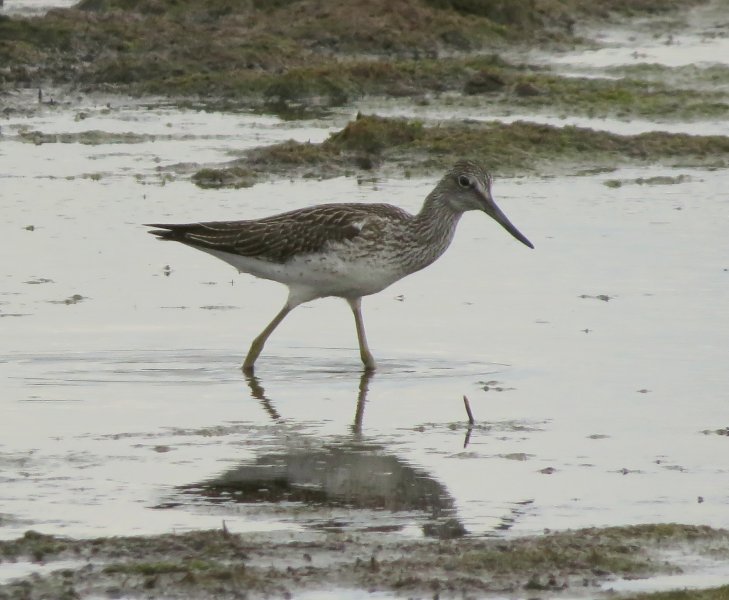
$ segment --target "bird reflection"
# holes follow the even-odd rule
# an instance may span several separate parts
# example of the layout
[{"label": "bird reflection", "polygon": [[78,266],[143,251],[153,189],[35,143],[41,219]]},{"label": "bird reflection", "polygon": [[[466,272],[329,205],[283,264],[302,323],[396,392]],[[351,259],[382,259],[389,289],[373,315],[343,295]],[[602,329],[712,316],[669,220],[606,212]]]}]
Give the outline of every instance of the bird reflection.
[{"label": "bird reflection", "polygon": [[246,374],[245,378],[251,391],[251,395],[260,402],[263,408],[269,415],[274,422],[281,422],[283,419],[275,408],[272,403],[266,395],[263,387],[258,377],[257,377],[252,374]]},{"label": "bird reflection", "polygon": [[[387,446],[363,435],[363,422],[368,390],[373,375],[365,371],[359,381],[355,414],[347,435],[322,438],[304,433],[298,427],[282,418],[259,378],[251,374],[245,377],[251,393],[274,423],[282,427],[278,432],[280,448],[258,455],[254,460],[245,462],[208,481],[183,487],[184,492],[194,494],[208,502],[246,504],[256,503],[257,510],[274,503],[299,503],[311,509],[311,527],[330,526],[334,520],[343,528],[356,520],[359,528],[382,530],[397,530],[415,522],[419,523],[425,535],[433,537],[458,537],[467,533],[457,517],[454,499],[442,484],[425,471],[408,463],[388,450]],[[340,514],[339,518],[332,519],[332,514]]]},{"label": "bird reflection", "polygon": [[[369,390],[369,382],[374,376],[374,372],[369,370],[363,370],[360,379],[354,420],[350,428],[356,436],[360,436],[362,432],[362,425],[367,394]],[[265,390],[259,378],[252,374],[244,374],[247,383],[251,391],[251,395],[260,402],[263,408],[275,422],[282,422],[283,420],[280,414],[273,405],[272,401],[266,395]]]},{"label": "bird reflection", "polygon": [[351,427],[353,434],[359,437],[362,433],[362,425],[367,394],[369,390],[369,383],[374,374],[374,371],[368,370],[363,370],[359,384],[359,390],[354,421]]}]

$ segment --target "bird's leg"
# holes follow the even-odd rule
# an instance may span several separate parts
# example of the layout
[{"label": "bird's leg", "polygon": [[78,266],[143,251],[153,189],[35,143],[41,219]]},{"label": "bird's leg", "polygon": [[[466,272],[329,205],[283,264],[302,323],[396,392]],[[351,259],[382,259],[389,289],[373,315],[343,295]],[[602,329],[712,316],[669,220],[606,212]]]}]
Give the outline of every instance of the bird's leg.
[{"label": "bird's leg", "polygon": [[249,374],[253,373],[255,361],[259,356],[268,338],[275,329],[292,309],[287,302],[281,310],[268,325],[253,341],[241,368],[245,373]]},{"label": "bird's leg", "polygon": [[361,359],[366,371],[373,371],[377,367],[373,356],[369,349],[367,342],[361,311],[361,298],[356,298],[354,299],[347,299],[354,315],[358,339]]}]

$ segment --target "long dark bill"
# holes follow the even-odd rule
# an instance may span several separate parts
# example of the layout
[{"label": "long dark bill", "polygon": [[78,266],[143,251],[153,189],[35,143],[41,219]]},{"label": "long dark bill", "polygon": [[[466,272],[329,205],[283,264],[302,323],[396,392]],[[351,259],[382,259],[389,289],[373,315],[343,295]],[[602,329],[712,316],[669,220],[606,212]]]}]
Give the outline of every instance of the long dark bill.
[{"label": "long dark bill", "polygon": [[534,248],[533,244],[514,226],[490,196],[484,197],[484,211],[490,216],[515,238],[530,248]]}]

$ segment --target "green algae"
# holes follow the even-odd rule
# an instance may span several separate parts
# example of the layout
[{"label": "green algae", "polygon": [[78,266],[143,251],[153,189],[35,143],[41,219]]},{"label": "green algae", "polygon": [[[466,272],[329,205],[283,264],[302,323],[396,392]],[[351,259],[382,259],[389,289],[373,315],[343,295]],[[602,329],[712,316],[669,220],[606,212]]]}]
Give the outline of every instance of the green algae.
[{"label": "green algae", "polygon": [[678,523],[657,523],[653,524],[647,524],[601,528],[591,528],[580,530],[586,535],[602,536],[614,540],[626,540],[647,542],[647,541],[660,543],[668,541],[679,542],[688,542],[705,539],[711,539],[716,536],[723,537],[725,530],[717,530],[705,525],[686,525]]},{"label": "green algae", "polygon": [[655,177],[628,179],[623,180],[617,179],[608,179],[602,182],[606,187],[617,188],[630,184],[639,185],[674,185],[684,183],[691,180],[690,176],[681,174],[683,175],[671,176],[653,176]]},{"label": "green algae", "polygon": [[[356,119],[319,144],[290,141],[254,149],[232,163],[215,168],[213,179],[209,168],[199,172],[194,181],[214,179],[217,186],[247,185],[274,175],[325,178],[377,170],[383,172],[422,173],[445,169],[461,158],[477,159],[499,175],[551,174],[569,169],[576,171],[608,165],[662,162],[669,165],[722,167],[729,164],[729,138],[721,136],[700,136],[655,132],[626,136],[574,126],[558,127],[519,121],[508,124],[497,122],[448,122],[429,127],[417,120],[358,115]],[[237,173],[243,173],[242,182]]]},{"label": "green algae", "polygon": [[0,14],[0,57],[7,59],[12,56],[11,52],[14,42],[21,42],[40,51],[46,49],[66,51],[72,48],[74,29],[70,23],[63,21],[59,22],[40,20],[16,19]]},{"label": "green algae", "polygon": [[705,87],[710,86],[714,88],[721,87],[729,87],[729,66],[722,64],[705,64],[700,65],[692,64],[677,66],[670,66],[653,63],[639,63],[639,64],[608,67],[603,70],[606,75],[614,77],[622,77],[654,82],[667,82],[685,87]]},{"label": "green algae", "polygon": [[242,167],[233,167],[226,169],[203,168],[199,170],[193,175],[192,180],[196,185],[202,188],[241,187],[250,187],[256,183],[256,176],[252,170]]},{"label": "green algae", "polygon": [[[281,73],[255,72],[240,70],[155,79],[156,72],[142,74],[129,65],[123,67],[129,75],[105,73],[99,81],[134,81],[138,92],[204,96],[214,94],[236,100],[239,106],[262,108],[300,104],[326,107],[341,106],[368,96],[405,97],[437,103],[442,93],[465,94],[474,100],[461,102],[466,106],[488,102],[491,111],[509,112],[547,109],[561,113],[600,117],[672,119],[725,118],[729,115],[729,98],[725,91],[697,89],[688,83],[683,87],[631,78],[594,78],[568,77],[522,65],[511,65],[496,57],[454,57],[450,59],[325,61],[311,67],[292,67]],[[460,103],[451,95],[448,100],[451,107]],[[175,70],[166,65],[162,70],[166,73]]]},{"label": "green algae", "polygon": [[[108,574],[114,574],[119,573],[124,574],[155,575],[173,573],[187,572],[202,569],[198,562],[193,565],[180,563],[180,562],[163,561],[159,562],[135,562],[127,564],[112,564],[104,567],[104,572]],[[203,565],[202,570],[210,567],[207,565]]]},{"label": "green algae", "polygon": [[446,560],[445,568],[459,568],[470,572],[491,571],[502,573],[548,571],[558,564],[561,568],[570,570],[581,569],[597,570],[606,573],[618,573],[626,575],[643,575],[654,571],[657,567],[646,555],[638,551],[638,547],[630,548],[622,543],[606,543],[602,541],[595,544],[566,544],[558,537],[547,537],[516,547],[504,546],[466,552],[456,559]]},{"label": "green algae", "polygon": [[19,133],[19,139],[26,142],[38,145],[50,143],[61,143],[65,144],[76,143],[87,145],[120,144],[129,144],[146,142],[151,140],[160,139],[156,136],[126,132],[115,133],[96,130],[91,130],[73,133],[58,133],[50,134],[35,130],[21,130]]},{"label": "green algae", "polygon": [[[546,110],[597,117],[616,116],[620,118],[639,117],[666,119],[724,118],[729,115],[727,91],[700,89],[687,80],[679,86],[634,77],[610,78],[564,77],[542,68],[510,64],[495,55],[440,58],[397,59],[317,57],[311,64],[302,65],[286,60],[286,68],[240,67],[247,61],[258,65],[258,60],[242,57],[241,62],[222,58],[214,65],[200,65],[188,58],[180,62],[173,56],[156,51],[151,56],[146,53],[103,57],[80,70],[76,76],[83,85],[103,89],[107,86],[137,94],[160,94],[183,98],[198,97],[221,109],[251,108],[273,112],[283,112],[297,106],[322,107],[340,106],[368,96],[403,97],[438,102],[441,94],[466,94],[465,106],[478,106],[487,101],[491,111]],[[23,80],[39,78],[23,71]],[[460,103],[452,95],[447,100],[452,106]]]},{"label": "green algae", "polygon": [[14,559],[24,556],[38,562],[43,561],[47,555],[57,556],[67,551],[69,547],[69,543],[63,538],[42,534],[32,530],[26,532],[23,537],[16,540],[4,542],[0,543],[0,556],[1,560]]},{"label": "green algae", "polygon": [[511,84],[511,93],[507,94],[511,110],[548,108],[573,114],[580,114],[592,117],[616,116],[620,118],[639,117],[656,119],[675,118],[689,119],[700,118],[726,118],[729,114],[729,102],[725,92],[682,88],[662,83],[626,78],[616,79],[562,77],[549,73],[524,73],[505,78],[505,85]]},{"label": "green algae", "polygon": [[357,119],[346,125],[344,129],[331,135],[324,143],[341,151],[352,151],[368,153],[382,153],[385,149],[410,144],[422,138],[425,132],[423,125],[420,121],[394,120],[358,115]]},{"label": "green algae", "polygon": [[721,586],[721,587],[706,589],[688,589],[632,595],[621,596],[622,600],[729,600],[729,586]]},{"label": "green algae", "polygon": [[722,93],[695,90],[688,84],[676,90],[654,81],[648,83],[639,76],[611,79],[567,78],[523,65],[510,65],[495,56],[483,55],[485,49],[500,50],[509,45],[570,38],[574,18],[610,18],[610,14],[649,13],[686,7],[684,2],[592,3],[585,0],[519,0],[512,3],[441,0],[413,1],[382,6],[370,0],[353,5],[305,0],[268,3],[193,2],[189,0],[87,0],[72,9],[55,10],[39,19],[0,18],[0,85],[74,84],[85,90],[116,90],[134,94],[163,94],[181,99],[198,96],[218,105],[223,98],[232,109],[244,107],[285,112],[290,105],[339,106],[366,96],[420,97],[447,92],[487,95],[489,104],[503,109],[548,107],[590,115],[685,117],[727,115],[727,101]]},{"label": "green algae", "polygon": [[[569,588],[592,591],[591,597],[609,597],[599,586],[616,578],[649,577],[656,574],[678,572],[682,565],[665,562],[665,552],[680,550],[672,555],[688,559],[709,549],[729,549],[729,531],[676,524],[651,524],[637,526],[582,529],[521,538],[497,539],[462,537],[427,541],[365,533],[311,532],[293,541],[289,535],[263,534],[233,534],[224,529],[143,537],[119,537],[78,540],[29,532],[18,540],[0,541],[0,560],[42,560],[51,566],[54,560],[78,559],[82,565],[0,584],[0,597],[79,597],[110,594],[119,597],[149,596],[163,591],[166,598],[238,598],[243,590],[248,598],[291,596],[301,590],[332,588],[393,591],[409,595],[467,596],[533,590],[558,593]],[[688,592],[695,595],[640,595],[640,600],[666,600],[678,599],[717,600],[725,597],[726,588]]]},{"label": "green algae", "polygon": [[[144,90],[146,85],[177,92],[210,84],[213,90],[234,75],[235,86],[244,87],[248,79],[251,86],[269,90],[269,94],[286,93],[286,87],[310,86],[317,81],[316,74],[289,75],[288,70],[295,68],[307,69],[331,61],[332,55],[437,55],[440,49],[455,48],[449,39],[462,37],[478,48],[494,39],[502,28],[487,19],[468,18],[454,12],[433,9],[416,0],[381,6],[371,1],[348,5],[332,2],[315,7],[307,0],[264,6],[257,3],[203,3],[187,1],[100,1],[82,2],[75,8],[52,11],[40,19],[0,19],[0,58],[18,72],[3,70],[5,82],[24,77],[36,80],[75,81],[85,84],[122,84]],[[271,74],[278,74],[277,81],[265,81]]]}]

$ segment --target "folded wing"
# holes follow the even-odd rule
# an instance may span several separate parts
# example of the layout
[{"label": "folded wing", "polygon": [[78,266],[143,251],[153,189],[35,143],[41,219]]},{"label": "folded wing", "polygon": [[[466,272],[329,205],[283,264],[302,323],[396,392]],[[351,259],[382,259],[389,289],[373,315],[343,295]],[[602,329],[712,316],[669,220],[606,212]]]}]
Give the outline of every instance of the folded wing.
[{"label": "folded wing", "polygon": [[256,220],[208,222],[185,224],[148,224],[155,229],[148,232],[162,239],[177,241],[193,247],[215,250],[243,256],[252,256],[273,262],[282,263],[297,255],[324,251],[329,244],[345,242],[357,238],[369,222],[375,221],[386,212],[389,218],[396,216],[407,218],[407,213],[389,205],[353,204],[330,204],[306,208]]}]

